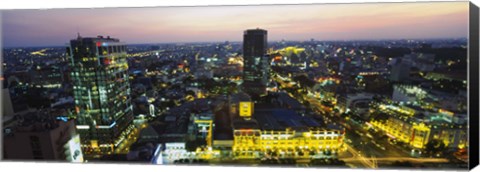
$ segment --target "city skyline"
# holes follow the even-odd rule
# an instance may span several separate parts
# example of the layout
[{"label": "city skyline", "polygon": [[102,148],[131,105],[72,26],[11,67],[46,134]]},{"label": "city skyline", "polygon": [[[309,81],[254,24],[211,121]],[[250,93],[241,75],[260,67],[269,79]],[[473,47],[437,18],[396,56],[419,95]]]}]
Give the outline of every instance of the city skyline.
[{"label": "city skyline", "polygon": [[[136,53],[128,58],[124,44],[118,38],[102,37],[87,38],[79,36],[70,42],[68,49],[5,49],[8,62],[4,63],[9,82],[4,90],[9,92],[8,114],[4,119],[7,149],[6,159],[29,159],[62,160],[73,162],[112,160],[140,161],[155,164],[212,163],[266,165],[280,164],[306,167],[331,166],[377,168],[401,166],[412,167],[438,167],[443,163],[448,163],[448,167],[460,168],[466,163],[455,164],[464,157],[468,149],[466,103],[466,81],[454,75],[438,75],[440,71],[456,71],[465,74],[464,68],[459,68],[464,62],[465,56],[455,58],[458,65],[451,65],[452,61],[443,62],[434,54],[424,52],[432,51],[437,52],[451,46],[455,52],[465,52],[461,42],[443,42],[421,43],[414,41],[381,43],[385,49],[391,43],[402,46],[389,48],[395,58],[388,60],[380,48],[364,54],[370,48],[362,43],[348,42],[339,46],[319,46],[319,41],[297,42],[293,46],[277,42],[273,53],[264,56],[268,30],[250,29],[244,32],[244,45],[234,44],[167,45],[131,47]],[[23,115],[22,120],[16,116],[23,104],[26,108],[35,107],[41,108]],[[52,132],[55,143],[41,141],[43,131]],[[224,58],[243,48],[243,62],[237,61],[235,57]],[[26,72],[32,75],[21,75],[22,64],[36,64],[36,68],[27,68]],[[429,86],[408,84],[413,80],[437,84]],[[62,132],[74,126],[70,121],[75,121],[75,129],[63,138]],[[45,56],[30,60],[14,59],[10,57],[25,56],[30,57]],[[43,149],[37,145],[52,144],[56,150]],[[268,81],[266,85],[255,75],[261,72]],[[263,66],[262,57],[272,57],[271,63]],[[66,50],[68,60],[54,55]],[[249,78],[249,72],[254,73],[253,82],[245,86]],[[429,72],[429,75],[409,75],[413,72]],[[408,52],[394,52],[408,47],[413,48]],[[132,125],[124,126],[132,121],[131,111],[134,117]],[[434,163],[426,166],[413,163]],[[29,96],[39,94],[40,100]],[[56,87],[61,92],[53,96]],[[339,60],[338,64],[332,63],[332,59]],[[52,60],[55,64],[41,63]],[[258,67],[253,70],[244,65]],[[72,97],[69,101],[60,97]],[[25,144],[16,146],[16,141]],[[243,82],[238,79],[243,74]]]},{"label": "city skyline", "polygon": [[273,41],[283,40],[308,40],[312,38],[318,40],[409,39],[462,38],[467,37],[468,29],[468,3],[460,2],[428,3],[421,3],[329,4],[301,5],[276,5],[242,6],[177,7],[141,8],[69,9],[29,10],[2,11],[3,20],[2,31],[4,47],[49,46],[61,46],[66,44],[69,39],[79,33],[86,36],[107,35],[114,37],[122,37],[124,41],[130,44],[155,43],[238,41],[242,39],[237,33],[249,28],[262,28],[273,31],[269,39]]},{"label": "city skyline", "polygon": [[30,45],[26,47],[4,48],[2,54],[2,103],[3,159],[70,162],[115,162],[149,164],[183,164],[272,166],[299,167],[386,168],[469,169],[472,143],[469,139],[470,113],[469,87],[479,87],[469,84],[468,68],[472,50],[472,39],[466,37],[470,20],[463,18],[468,8],[462,9],[463,3],[438,3],[411,3],[324,5],[248,6],[151,8],[95,9],[19,11],[10,13],[3,24],[4,43]]}]

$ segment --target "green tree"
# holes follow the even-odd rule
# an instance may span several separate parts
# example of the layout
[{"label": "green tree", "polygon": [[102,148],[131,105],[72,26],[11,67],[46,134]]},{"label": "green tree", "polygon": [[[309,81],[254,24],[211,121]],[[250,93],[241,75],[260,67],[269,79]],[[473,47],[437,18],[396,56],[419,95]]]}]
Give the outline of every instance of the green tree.
[{"label": "green tree", "polygon": [[437,140],[432,140],[428,142],[425,146],[425,150],[427,154],[432,155],[443,151],[444,149],[445,151],[446,146],[443,141]]},{"label": "green tree", "polygon": [[196,97],[196,95],[194,91],[190,90],[188,90],[188,92],[187,90],[185,94],[187,95],[191,95],[192,97]]},{"label": "green tree", "polygon": [[202,147],[202,146],[206,145],[206,140],[201,138],[196,138],[196,139],[191,141],[187,141],[185,146],[187,151],[195,151],[198,147]]}]

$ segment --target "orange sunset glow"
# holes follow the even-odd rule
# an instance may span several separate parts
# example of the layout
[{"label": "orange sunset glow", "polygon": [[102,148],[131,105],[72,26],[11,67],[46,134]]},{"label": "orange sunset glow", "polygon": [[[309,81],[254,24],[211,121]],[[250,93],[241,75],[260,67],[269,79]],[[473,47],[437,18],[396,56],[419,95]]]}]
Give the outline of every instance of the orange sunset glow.
[{"label": "orange sunset glow", "polygon": [[127,43],[191,42],[208,41],[241,41],[241,34],[236,34],[247,28],[254,28],[259,27],[269,30],[269,40],[305,40],[313,38],[319,40],[377,39],[446,38],[467,37],[468,2],[422,2],[420,3],[381,3],[347,4],[285,5],[185,7],[131,8],[65,9],[39,10],[22,10],[2,11],[3,21],[3,27],[2,32],[4,45],[8,47],[19,46],[63,45],[65,41],[74,36],[79,32],[83,35],[110,35],[114,37],[120,37]]}]

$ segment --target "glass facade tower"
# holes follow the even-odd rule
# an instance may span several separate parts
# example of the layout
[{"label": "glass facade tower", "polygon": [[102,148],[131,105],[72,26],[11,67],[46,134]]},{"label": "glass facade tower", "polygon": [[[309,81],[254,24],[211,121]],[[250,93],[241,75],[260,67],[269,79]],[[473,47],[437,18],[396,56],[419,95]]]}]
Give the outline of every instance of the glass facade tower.
[{"label": "glass facade tower", "polygon": [[128,79],[128,68],[126,46],[117,39],[109,37],[105,38],[101,36],[92,38],[83,38],[78,35],[78,38],[71,40],[67,50],[72,70],[71,76],[72,76],[74,92],[77,128],[82,140],[82,148],[86,154],[111,153],[120,146],[134,128],[132,123],[133,117],[133,113],[130,95],[130,87]]},{"label": "glass facade tower", "polygon": [[267,53],[268,46],[267,39],[267,31],[262,29],[257,29],[244,30],[243,45],[243,51],[244,67],[243,71],[244,91],[251,95],[253,98],[266,92],[266,86],[268,82],[269,78],[269,66],[270,62]]}]

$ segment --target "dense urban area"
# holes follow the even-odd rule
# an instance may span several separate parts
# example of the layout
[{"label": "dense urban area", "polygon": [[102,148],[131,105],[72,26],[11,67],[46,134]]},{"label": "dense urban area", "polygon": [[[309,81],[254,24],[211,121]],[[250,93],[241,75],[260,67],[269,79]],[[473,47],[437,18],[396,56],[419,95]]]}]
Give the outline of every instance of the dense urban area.
[{"label": "dense urban area", "polygon": [[57,47],[20,47],[3,49],[2,92],[3,158],[9,160],[40,160],[79,162],[115,162],[161,164],[190,164],[322,167],[377,168],[405,167],[466,169],[468,165],[467,64],[467,39],[326,41],[312,39],[303,41],[267,40],[268,31],[256,28],[243,31],[243,42],[216,42],[133,44],[107,36],[77,36],[65,41],[68,45]]}]

